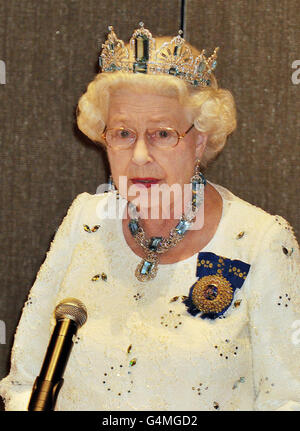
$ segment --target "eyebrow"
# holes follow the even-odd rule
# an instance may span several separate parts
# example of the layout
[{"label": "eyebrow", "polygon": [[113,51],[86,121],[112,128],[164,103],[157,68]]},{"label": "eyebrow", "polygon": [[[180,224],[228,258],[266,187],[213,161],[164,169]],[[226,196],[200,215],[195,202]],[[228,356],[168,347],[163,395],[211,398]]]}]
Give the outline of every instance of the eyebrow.
[{"label": "eyebrow", "polygon": [[[174,120],[169,119],[171,118],[163,117],[151,117],[153,118],[149,118],[147,121],[151,123],[162,123],[169,122],[173,123]],[[114,122],[121,122],[125,123],[130,120],[129,118],[123,115],[117,115],[111,119]]]}]

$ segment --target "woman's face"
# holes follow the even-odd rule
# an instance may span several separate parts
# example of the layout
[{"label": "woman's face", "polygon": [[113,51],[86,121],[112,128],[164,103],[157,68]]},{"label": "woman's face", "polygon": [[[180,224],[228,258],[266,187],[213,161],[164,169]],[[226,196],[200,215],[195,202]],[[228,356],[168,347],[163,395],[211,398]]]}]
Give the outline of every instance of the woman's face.
[{"label": "woman's face", "polygon": [[[138,182],[138,179],[148,178],[157,179],[156,184],[179,187],[183,188],[184,184],[189,184],[194,171],[195,161],[201,158],[206,142],[206,135],[201,134],[193,127],[185,137],[181,139],[175,147],[160,149],[148,143],[146,131],[160,127],[166,127],[175,129],[181,135],[189,129],[192,124],[188,120],[183,107],[176,99],[160,95],[134,93],[125,89],[111,94],[108,114],[107,129],[121,127],[129,128],[136,132],[137,138],[132,148],[119,150],[107,147],[108,157],[114,182],[121,195],[131,202],[137,195],[133,190],[140,190],[144,197],[142,206],[149,207],[155,205],[153,198],[151,203],[151,187],[147,187]],[[127,177],[127,184],[124,190],[124,183],[120,185],[120,176]],[[130,197],[130,190],[135,195]],[[171,192],[171,203],[174,198]]]}]

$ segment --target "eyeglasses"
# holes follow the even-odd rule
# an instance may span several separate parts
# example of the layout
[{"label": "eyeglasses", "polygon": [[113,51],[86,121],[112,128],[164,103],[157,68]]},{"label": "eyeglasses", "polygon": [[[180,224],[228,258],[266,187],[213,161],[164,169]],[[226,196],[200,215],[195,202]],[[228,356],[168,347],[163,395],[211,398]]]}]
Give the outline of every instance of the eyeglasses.
[{"label": "eyeglasses", "polygon": [[[186,132],[180,135],[175,129],[171,128],[166,128],[162,127],[153,129],[147,129],[146,132],[147,140],[149,144],[157,148],[162,149],[172,148],[176,146],[180,139],[184,138],[189,131],[195,126],[192,124]],[[125,127],[115,128],[105,129],[102,134],[102,138],[106,143],[110,147],[117,150],[123,150],[131,148],[135,143],[137,139],[137,133],[133,130],[129,128]]]}]

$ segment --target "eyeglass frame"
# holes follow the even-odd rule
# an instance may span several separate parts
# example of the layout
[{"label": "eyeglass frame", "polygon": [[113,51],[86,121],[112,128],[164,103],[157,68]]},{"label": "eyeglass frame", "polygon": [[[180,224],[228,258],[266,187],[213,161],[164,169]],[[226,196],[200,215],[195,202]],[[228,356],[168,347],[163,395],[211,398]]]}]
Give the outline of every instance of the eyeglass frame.
[{"label": "eyeglass frame", "polygon": [[[105,142],[107,146],[113,149],[116,149],[107,142],[106,138],[106,134],[108,130],[117,129],[129,130],[135,133],[135,139],[133,143],[128,147],[122,149],[125,150],[129,149],[133,147],[137,140],[138,135],[137,134],[133,129],[129,128],[122,127],[116,128],[107,129],[107,126],[105,126],[104,130],[101,135],[102,138]],[[192,124],[188,129],[187,131],[182,134],[181,134],[176,130],[172,128],[166,127],[157,128],[156,130],[162,129],[163,130],[171,130],[175,132],[176,132],[178,139],[176,144],[170,147],[161,147],[161,149],[165,148],[163,149],[173,148],[177,146],[180,140],[184,138],[194,126],[194,124]]]}]

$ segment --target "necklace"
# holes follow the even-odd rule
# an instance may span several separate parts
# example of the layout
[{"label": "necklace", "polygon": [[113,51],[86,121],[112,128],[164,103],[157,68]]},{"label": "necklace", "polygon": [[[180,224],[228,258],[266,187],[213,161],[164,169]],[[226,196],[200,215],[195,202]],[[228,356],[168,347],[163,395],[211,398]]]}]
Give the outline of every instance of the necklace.
[{"label": "necklace", "polygon": [[140,218],[137,214],[136,207],[130,201],[129,206],[130,214],[132,215],[128,224],[129,229],[134,239],[143,249],[145,251],[146,257],[141,260],[136,269],[135,275],[140,282],[148,281],[156,277],[159,261],[159,255],[166,252],[170,249],[174,247],[183,239],[185,234],[194,222],[196,217],[196,213],[204,200],[204,188],[206,184],[206,180],[202,173],[197,171],[191,180],[192,186],[192,199],[188,206],[187,214],[182,214],[181,218],[176,226],[170,230],[168,238],[161,237],[163,236],[147,238],[144,230],[140,224]]}]

